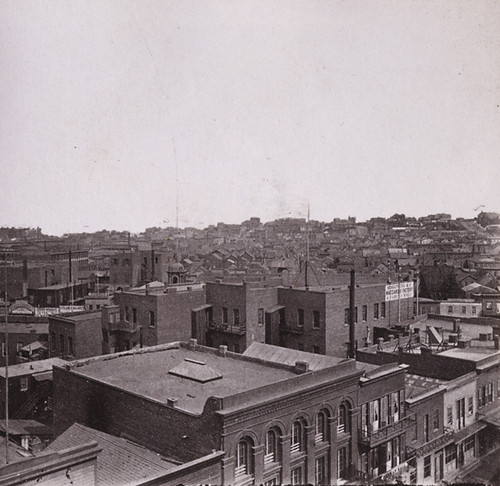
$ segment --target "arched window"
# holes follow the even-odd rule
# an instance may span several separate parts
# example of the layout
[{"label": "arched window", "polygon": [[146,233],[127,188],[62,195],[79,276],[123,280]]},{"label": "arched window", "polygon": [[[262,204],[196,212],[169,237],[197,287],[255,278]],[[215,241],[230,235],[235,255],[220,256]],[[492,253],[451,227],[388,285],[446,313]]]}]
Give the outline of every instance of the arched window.
[{"label": "arched window", "polygon": [[326,410],[322,410],[316,415],[315,432],[315,443],[326,441],[329,439],[328,432],[328,414]]},{"label": "arched window", "polygon": [[304,436],[305,430],[303,422],[300,420],[296,420],[293,424],[292,428],[291,441],[291,451],[292,453],[306,450],[305,449],[305,438]]},{"label": "arched window", "polygon": [[239,442],[237,446],[236,456],[236,460],[235,477],[253,474],[252,453],[252,449],[253,443],[250,438],[242,438]]},{"label": "arched window", "polygon": [[278,440],[279,434],[277,429],[274,428],[267,431],[266,435],[265,444],[265,450],[264,463],[268,464],[279,461],[279,455]]},{"label": "arched window", "polygon": [[339,433],[350,433],[349,412],[349,405],[345,402],[339,406],[338,412],[338,416],[337,429]]}]

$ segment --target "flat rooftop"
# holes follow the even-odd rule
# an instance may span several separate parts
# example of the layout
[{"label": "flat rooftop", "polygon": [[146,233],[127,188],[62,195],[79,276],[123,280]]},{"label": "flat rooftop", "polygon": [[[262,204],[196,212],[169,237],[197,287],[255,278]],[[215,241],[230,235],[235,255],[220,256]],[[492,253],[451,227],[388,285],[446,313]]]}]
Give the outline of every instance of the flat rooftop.
[{"label": "flat rooftop", "polygon": [[74,313],[62,314],[55,314],[50,316],[50,318],[60,319],[73,322],[86,321],[90,319],[101,319],[102,311],[100,310],[96,310],[98,311],[81,312],[73,314]]},{"label": "flat rooftop", "polygon": [[[53,365],[62,366],[69,363],[61,358],[52,358],[48,359],[28,362],[9,366],[9,379],[18,376],[31,375],[39,373],[43,373],[48,371],[52,371]],[[5,378],[5,366],[0,369],[0,377]]]},{"label": "flat rooftop", "polygon": [[441,356],[446,356],[470,361],[479,362],[485,359],[493,356],[500,357],[500,351],[492,348],[482,348],[455,348],[444,351],[438,354]]},{"label": "flat rooftop", "polygon": [[[293,365],[288,366],[283,356],[275,361],[270,361],[260,357],[249,357],[228,352],[225,356],[218,355],[217,351],[201,347],[192,350],[182,343],[172,343],[129,352],[82,360],[70,364],[71,372],[106,384],[137,395],[166,404],[170,398],[176,399],[175,408],[194,414],[202,414],[207,399],[214,397],[223,399],[268,386],[272,387],[277,384],[300,376]],[[332,375],[322,379],[336,379],[348,374],[357,373],[354,362],[337,364],[338,358],[325,358],[329,361],[323,365],[319,373],[328,372],[327,368],[334,368]],[[317,359],[317,355],[305,353],[311,361]],[[312,374],[305,372],[302,376]],[[290,386],[284,389],[291,390]],[[274,393],[269,391],[270,396]]]},{"label": "flat rooftop", "polygon": [[[170,398],[177,398],[176,408],[200,415],[208,398],[213,397],[223,398],[288,379],[297,376],[293,370],[283,369],[227,356],[223,357],[208,352],[196,351],[177,346],[169,349],[134,354],[114,355],[114,359],[94,360],[72,370],[73,372],[139,395],[164,403]],[[175,375],[169,372],[174,369]]]}]

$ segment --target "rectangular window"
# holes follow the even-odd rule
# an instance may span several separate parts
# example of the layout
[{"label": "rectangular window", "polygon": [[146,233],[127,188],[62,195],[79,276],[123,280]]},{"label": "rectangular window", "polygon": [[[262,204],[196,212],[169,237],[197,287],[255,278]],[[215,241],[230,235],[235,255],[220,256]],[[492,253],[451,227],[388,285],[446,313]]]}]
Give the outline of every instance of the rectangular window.
[{"label": "rectangular window", "polygon": [[362,321],[365,322],[367,321],[367,305],[363,305],[362,308]]},{"label": "rectangular window", "polygon": [[381,313],[380,311],[381,318],[385,318],[386,316],[386,304],[387,303],[383,302],[381,304]]},{"label": "rectangular window", "polygon": [[227,324],[228,322],[228,308],[224,307],[222,309],[222,320],[223,324]]},{"label": "rectangular window", "polygon": [[60,353],[63,354],[64,354],[65,350],[64,335],[61,334],[59,337],[60,343]]},{"label": "rectangular window", "polygon": [[493,310],[493,303],[491,302],[486,302],[486,310],[490,311]]},{"label": "rectangular window", "polygon": [[473,450],[474,452],[475,446],[475,435],[472,436],[467,438],[464,442],[464,452],[469,452],[467,451]]},{"label": "rectangular window", "polygon": [[345,308],[344,313],[344,324],[347,325],[349,324],[349,317],[350,311],[349,313],[349,308]]},{"label": "rectangular window", "polygon": [[20,379],[20,391],[27,391],[28,389],[28,383],[29,385],[28,378],[30,377],[26,376],[21,376]]},{"label": "rectangular window", "polygon": [[439,421],[440,423],[439,416],[439,409],[437,409],[434,411],[433,422],[433,430],[435,431],[439,429]]},{"label": "rectangular window", "polygon": [[452,406],[448,406],[447,409],[447,425],[452,426],[453,424],[453,408]]},{"label": "rectangular window", "polygon": [[379,305],[380,304],[376,303],[374,305],[374,319],[378,319],[379,317]]},{"label": "rectangular window", "polygon": [[155,312],[153,311],[149,311],[149,325],[150,327],[154,327],[155,325]]},{"label": "rectangular window", "polygon": [[424,458],[424,478],[430,477],[431,475],[431,456],[429,455]]},{"label": "rectangular window", "polygon": [[474,305],[471,310],[472,310],[472,314],[475,315],[476,313],[476,308]]},{"label": "rectangular window", "polygon": [[294,485],[301,485],[302,483],[302,469],[303,468],[300,467],[292,469],[291,474],[291,484]]},{"label": "rectangular window", "polygon": [[448,464],[456,459],[456,448],[455,443],[445,447],[445,463]]},{"label": "rectangular window", "polygon": [[318,311],[313,311],[313,327],[315,328],[319,328],[320,326],[320,312]]},{"label": "rectangular window", "polygon": [[347,469],[347,447],[343,447],[337,450],[337,473],[338,479],[341,479],[346,477]]},{"label": "rectangular window", "polygon": [[448,306],[448,313],[451,314],[453,313],[453,306]]},{"label": "rectangular window", "polygon": [[326,472],[326,460],[325,456],[324,456],[317,458],[315,461],[315,484],[320,485],[325,484],[329,481],[327,481]]},{"label": "rectangular window", "polygon": [[137,323],[137,310],[136,308],[132,308],[132,313],[133,323]]},{"label": "rectangular window", "polygon": [[462,310],[461,308],[462,311],[462,314],[466,314],[466,306],[462,306]]},{"label": "rectangular window", "polygon": [[259,325],[263,325],[264,323],[264,310],[263,308],[259,308],[258,311],[258,323]]},{"label": "rectangular window", "polygon": [[468,411],[469,415],[472,415],[474,410],[473,401],[473,397],[471,396],[469,397],[468,398]]},{"label": "rectangular window", "polygon": [[240,320],[239,309],[233,309],[233,325],[237,327],[240,325]]},{"label": "rectangular window", "polygon": [[456,401],[457,415],[457,428],[460,429],[464,427],[465,427],[465,398],[463,398]]},{"label": "rectangular window", "polygon": [[424,438],[425,442],[428,442],[429,440],[429,414],[425,414],[423,418],[423,426]]},{"label": "rectangular window", "polygon": [[73,355],[73,338],[68,336],[68,341],[69,355]]},{"label": "rectangular window", "polygon": [[125,306],[125,321],[128,322],[129,322],[130,319],[129,308],[128,306]]},{"label": "rectangular window", "polygon": [[314,354],[318,354],[320,353],[319,346],[315,345],[313,347],[313,352]]},{"label": "rectangular window", "polygon": [[1,351],[2,357],[6,357],[6,344],[7,343],[3,342],[1,344]]},{"label": "rectangular window", "polygon": [[298,319],[298,326],[304,326],[304,309],[298,309],[297,317]]}]

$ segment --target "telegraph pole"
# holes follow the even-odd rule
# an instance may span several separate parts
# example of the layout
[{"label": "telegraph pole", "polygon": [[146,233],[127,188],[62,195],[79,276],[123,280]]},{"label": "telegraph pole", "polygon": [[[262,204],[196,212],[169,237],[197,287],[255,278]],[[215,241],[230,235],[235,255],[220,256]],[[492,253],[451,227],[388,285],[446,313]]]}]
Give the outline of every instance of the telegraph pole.
[{"label": "telegraph pole", "polygon": [[7,253],[4,253],[4,296],[5,318],[5,347],[6,351],[5,356],[5,412],[5,433],[6,431],[5,440],[5,444],[6,464],[9,464],[9,376],[8,372],[9,358],[9,344],[8,321],[7,291]]}]

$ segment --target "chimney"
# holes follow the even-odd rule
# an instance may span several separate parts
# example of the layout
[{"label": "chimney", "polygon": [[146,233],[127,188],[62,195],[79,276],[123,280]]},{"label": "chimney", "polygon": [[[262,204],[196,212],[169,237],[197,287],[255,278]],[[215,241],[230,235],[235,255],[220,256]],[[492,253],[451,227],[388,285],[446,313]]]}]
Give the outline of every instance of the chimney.
[{"label": "chimney", "polygon": [[218,355],[222,357],[226,357],[227,353],[227,345],[220,345],[219,348]]},{"label": "chimney", "polygon": [[174,397],[170,397],[172,398],[167,398],[167,407],[171,408],[175,408],[177,403],[178,399]]},{"label": "chimney", "polygon": [[295,364],[295,373],[298,374],[303,374],[309,371],[309,363],[304,361],[296,361]]}]

